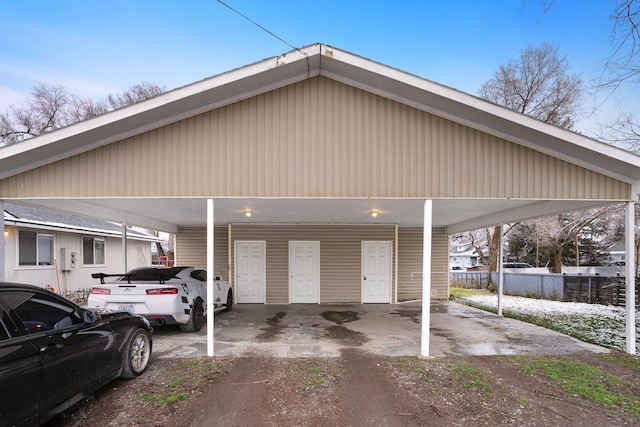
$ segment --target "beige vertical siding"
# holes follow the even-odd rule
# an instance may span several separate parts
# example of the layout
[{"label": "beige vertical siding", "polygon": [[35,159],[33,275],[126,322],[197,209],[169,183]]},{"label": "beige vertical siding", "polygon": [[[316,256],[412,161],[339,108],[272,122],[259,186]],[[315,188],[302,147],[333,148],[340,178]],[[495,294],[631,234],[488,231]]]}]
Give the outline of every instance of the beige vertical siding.
[{"label": "beige vertical siding", "polygon": [[[180,227],[176,236],[176,248],[175,261],[177,265],[197,266],[203,268],[207,268],[207,244],[206,227]],[[228,230],[226,226],[216,226],[214,229],[214,264],[215,274],[221,276],[226,280],[230,280],[229,256],[228,251]]]},{"label": "beige vertical siding", "polygon": [[[399,227],[398,232],[398,301],[404,301],[422,298],[422,259],[423,231],[422,227]],[[444,228],[433,228],[432,233],[431,286],[433,299],[447,299],[449,294],[448,287],[448,272],[449,240]]]},{"label": "beige vertical siding", "polygon": [[56,162],[0,181],[0,198],[65,197],[330,197],[340,198],[387,197],[415,198],[582,199],[627,200],[632,197],[630,185],[502,139],[324,77],[314,78],[275,90]]},{"label": "beige vertical siding", "polygon": [[[373,240],[395,242],[395,225],[255,225],[233,224],[230,228],[231,249],[236,241],[260,240],[266,242],[266,271],[267,291],[266,300],[268,304],[287,304],[289,300],[289,241],[320,241],[320,304],[341,303],[361,303],[361,241]],[[422,227],[399,227],[398,232],[398,300],[403,301],[421,298],[422,286]],[[448,299],[448,238],[444,228],[434,228],[432,232],[432,299]],[[206,261],[206,228],[202,227],[181,228],[176,239],[178,260],[181,265],[193,264],[200,265]],[[215,227],[215,241],[216,275],[226,267],[228,242],[226,227]],[[233,283],[234,249],[229,257],[229,273],[222,275]],[[396,284],[392,283],[392,295]],[[391,277],[395,277],[395,267]]]},{"label": "beige vertical siding", "polygon": [[394,240],[395,226],[391,225],[253,225],[232,225],[231,237],[233,241],[242,240],[266,240],[267,273],[267,292],[266,299],[268,304],[286,304],[289,300],[289,277],[288,273],[289,253],[289,241],[297,240],[320,241],[320,304],[339,303],[361,303],[361,241],[366,240]]},{"label": "beige vertical siding", "polygon": [[448,282],[449,278],[449,255],[450,251],[449,242],[449,237],[446,232],[446,228],[434,228],[432,231],[432,258],[431,265],[432,271],[431,276],[432,286],[431,299],[449,299],[449,286]]}]

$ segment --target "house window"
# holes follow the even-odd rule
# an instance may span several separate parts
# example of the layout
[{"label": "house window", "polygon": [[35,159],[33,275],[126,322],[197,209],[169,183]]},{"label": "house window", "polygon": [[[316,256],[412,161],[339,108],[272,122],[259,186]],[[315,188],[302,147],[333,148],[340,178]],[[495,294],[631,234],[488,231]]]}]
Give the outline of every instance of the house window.
[{"label": "house window", "polygon": [[44,266],[49,266],[54,264],[54,238],[52,234],[40,233],[33,231],[26,231],[20,230],[18,240],[19,252],[19,266],[33,266],[37,265]]},{"label": "house window", "polygon": [[83,237],[83,265],[92,265],[105,264],[105,238]]}]

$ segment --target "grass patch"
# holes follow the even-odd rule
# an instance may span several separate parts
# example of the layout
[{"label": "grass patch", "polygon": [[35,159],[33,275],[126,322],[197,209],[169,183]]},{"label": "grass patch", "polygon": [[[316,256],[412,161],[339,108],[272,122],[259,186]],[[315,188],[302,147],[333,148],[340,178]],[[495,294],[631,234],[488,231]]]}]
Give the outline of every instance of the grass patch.
[{"label": "grass patch", "polygon": [[139,394],[140,398],[147,401],[152,402],[157,406],[168,405],[189,398],[191,391],[201,384],[206,380],[216,380],[222,373],[221,369],[223,365],[220,361],[213,362],[206,359],[195,358],[195,359],[182,360],[176,364],[175,369],[172,370],[176,376],[168,379],[164,378],[152,385],[152,389]]},{"label": "grass patch", "polygon": [[465,387],[472,388],[480,388],[486,390],[491,390],[491,387],[488,381],[489,376],[487,371],[478,369],[469,362],[464,362],[460,364],[449,366],[455,375],[455,379],[464,383]]},{"label": "grass patch", "polygon": [[[516,356],[510,359],[526,374],[532,376],[544,375],[552,382],[558,384],[567,395],[574,396],[588,402],[592,402],[610,410],[622,410],[640,421],[640,397],[632,384],[616,376],[610,375],[599,368],[570,359],[558,359],[524,356]],[[503,315],[560,332],[584,341],[611,348],[624,350],[625,320],[615,309],[590,307],[586,304],[584,311],[581,306],[573,310],[567,310],[571,303],[561,303],[552,300],[547,304],[551,309],[538,305],[535,309],[521,297],[505,296],[505,303],[509,302],[512,310],[503,307]],[[451,300],[493,313],[497,313],[497,301],[496,294],[485,290],[451,288]],[[599,355],[602,359],[640,374],[640,358],[623,354],[615,354]]]},{"label": "grass patch", "polygon": [[157,407],[160,406],[177,402],[177,401],[185,399],[189,397],[189,393],[185,392],[179,392],[167,393],[166,389],[161,389],[158,393],[144,392],[140,394],[141,398],[155,403]]},{"label": "grass patch", "polygon": [[640,357],[636,357],[627,355],[615,354],[608,354],[604,355],[599,356],[605,360],[611,362],[628,369],[633,370],[640,374]]},{"label": "grass patch", "polygon": [[185,379],[181,378],[177,378],[168,385],[169,388],[175,388],[179,386],[183,381]]},{"label": "grass patch", "polygon": [[313,367],[309,369],[309,373],[312,375],[312,379],[308,381],[307,380],[307,385],[324,385],[325,381],[322,375],[317,367]]},{"label": "grass patch", "polygon": [[553,382],[559,385],[566,394],[578,397],[585,401],[596,403],[610,410],[621,410],[640,420],[640,398],[631,384],[623,381],[617,376],[610,375],[598,368],[584,363],[569,359],[554,359],[535,357],[527,357],[523,356],[516,359],[520,365],[521,370],[528,375],[544,375]]}]

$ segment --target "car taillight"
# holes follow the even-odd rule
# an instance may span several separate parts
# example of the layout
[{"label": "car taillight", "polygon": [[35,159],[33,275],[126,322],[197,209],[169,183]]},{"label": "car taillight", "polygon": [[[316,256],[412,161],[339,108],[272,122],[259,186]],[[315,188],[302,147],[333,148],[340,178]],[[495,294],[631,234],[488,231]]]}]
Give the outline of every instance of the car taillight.
[{"label": "car taillight", "polygon": [[173,294],[177,294],[179,289],[175,288],[159,288],[157,289],[152,289],[146,290],[146,294],[149,295],[158,295]]},{"label": "car taillight", "polygon": [[109,295],[110,293],[110,289],[95,287],[93,287],[90,293],[92,294]]}]

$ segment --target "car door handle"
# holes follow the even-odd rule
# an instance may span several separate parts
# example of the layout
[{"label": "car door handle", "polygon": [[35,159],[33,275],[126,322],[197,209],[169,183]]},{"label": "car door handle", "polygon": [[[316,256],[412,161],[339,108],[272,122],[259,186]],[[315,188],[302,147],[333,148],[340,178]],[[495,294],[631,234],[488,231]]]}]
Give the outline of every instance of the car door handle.
[{"label": "car door handle", "polygon": [[58,350],[62,348],[64,346],[61,344],[49,344],[40,348],[40,352],[45,352]]}]

